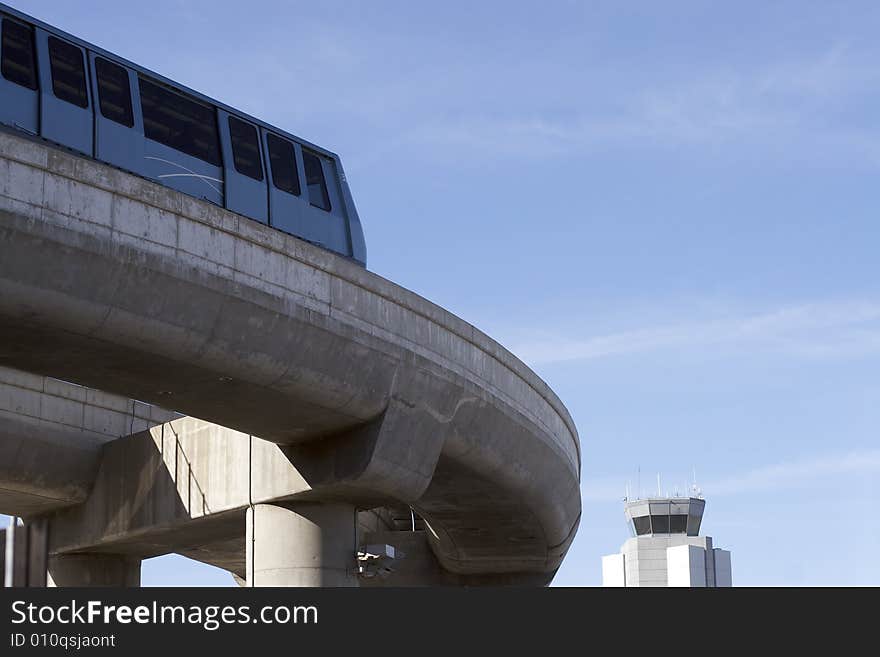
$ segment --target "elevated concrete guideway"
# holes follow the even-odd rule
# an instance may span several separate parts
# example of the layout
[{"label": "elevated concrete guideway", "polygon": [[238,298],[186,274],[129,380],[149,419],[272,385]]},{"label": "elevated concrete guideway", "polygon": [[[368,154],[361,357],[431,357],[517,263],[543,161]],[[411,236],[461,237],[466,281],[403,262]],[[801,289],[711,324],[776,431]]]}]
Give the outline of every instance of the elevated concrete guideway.
[{"label": "elevated concrete guideway", "polygon": [[120,438],[143,431],[179,417],[158,407],[45,377],[0,367],[0,513],[23,516],[40,515],[85,502],[97,476],[103,446]]},{"label": "elevated concrete guideway", "polygon": [[0,132],[0,365],[81,384],[197,417],[275,443],[306,484],[279,497],[287,503],[323,503],[362,508],[394,503],[409,504],[429,524],[431,545],[442,567],[455,574],[554,573],[572,540],[580,518],[578,434],[568,413],[551,389],[515,357],[471,325],[418,296],[342,258],[213,205],[30,139]]}]

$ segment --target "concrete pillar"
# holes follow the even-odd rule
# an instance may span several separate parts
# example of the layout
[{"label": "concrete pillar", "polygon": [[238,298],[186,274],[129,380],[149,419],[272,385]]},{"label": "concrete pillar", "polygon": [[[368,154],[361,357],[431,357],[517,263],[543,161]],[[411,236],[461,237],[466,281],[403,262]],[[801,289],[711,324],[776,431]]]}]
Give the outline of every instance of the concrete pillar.
[{"label": "concrete pillar", "polygon": [[74,554],[50,556],[49,560],[48,587],[139,587],[141,579],[141,562],[140,558],[124,555],[91,553],[93,554]]},{"label": "concrete pillar", "polygon": [[248,509],[246,539],[247,585],[252,586],[331,587],[358,586],[356,571],[356,509],[351,505],[340,503],[299,503],[290,505],[258,504]]}]

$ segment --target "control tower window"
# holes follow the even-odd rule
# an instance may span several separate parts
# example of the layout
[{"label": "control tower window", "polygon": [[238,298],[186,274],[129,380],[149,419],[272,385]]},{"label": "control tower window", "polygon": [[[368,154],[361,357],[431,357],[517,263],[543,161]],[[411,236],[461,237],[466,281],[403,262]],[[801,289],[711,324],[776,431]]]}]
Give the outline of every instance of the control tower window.
[{"label": "control tower window", "polygon": [[263,176],[258,135],[254,126],[234,117],[230,116],[228,120],[232,147],[234,166],[239,173],[259,181],[263,181]]},{"label": "control tower window", "polygon": [[294,147],[291,142],[271,134],[267,134],[267,141],[273,184],[278,189],[294,195],[299,196],[301,192]]},{"label": "control tower window", "polygon": [[665,515],[655,515],[651,517],[653,534],[668,534],[670,531],[670,527],[669,516]]},{"label": "control tower window", "polygon": [[688,516],[684,515],[676,514],[678,515],[670,515],[670,533],[685,533],[686,529]]},{"label": "control tower window", "polygon": [[99,102],[99,107],[102,115],[106,118],[129,127],[133,127],[133,118],[130,87],[128,72],[122,67],[102,58],[95,58],[95,67],[97,78]]},{"label": "control tower window", "polygon": [[645,535],[651,533],[651,525],[649,516],[642,516],[633,518],[633,522],[636,533],[636,535]]},{"label": "control tower window", "polygon": [[53,89],[54,95],[61,100],[84,108],[88,107],[88,99],[82,51],[78,47],[53,37],[49,37],[48,43]]},{"label": "control tower window", "polygon": [[145,78],[139,78],[139,83],[143,115],[145,136],[150,139],[200,159],[215,166],[222,166],[219,146],[215,108],[203,104]]},{"label": "control tower window", "polygon": [[2,53],[2,62],[0,62],[0,72],[4,78],[18,85],[34,90],[38,88],[37,81],[33,30],[29,27],[4,18],[2,24],[2,42],[0,46]]},{"label": "control tower window", "polygon": [[320,158],[315,154],[304,149],[303,156],[305,170],[310,204],[321,209],[329,211],[330,207],[329,197]]}]

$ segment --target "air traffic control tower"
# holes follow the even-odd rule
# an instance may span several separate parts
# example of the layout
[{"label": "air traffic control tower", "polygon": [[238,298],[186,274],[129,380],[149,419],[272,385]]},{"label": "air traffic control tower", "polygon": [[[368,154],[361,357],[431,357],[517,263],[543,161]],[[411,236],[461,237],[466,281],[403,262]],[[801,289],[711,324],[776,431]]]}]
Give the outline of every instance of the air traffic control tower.
[{"label": "air traffic control tower", "polygon": [[732,587],[730,552],[713,547],[713,538],[698,535],[705,507],[705,500],[699,497],[658,497],[658,498],[625,500],[625,514],[632,536],[622,545],[620,553],[602,557],[603,586],[614,587],[666,587]]}]

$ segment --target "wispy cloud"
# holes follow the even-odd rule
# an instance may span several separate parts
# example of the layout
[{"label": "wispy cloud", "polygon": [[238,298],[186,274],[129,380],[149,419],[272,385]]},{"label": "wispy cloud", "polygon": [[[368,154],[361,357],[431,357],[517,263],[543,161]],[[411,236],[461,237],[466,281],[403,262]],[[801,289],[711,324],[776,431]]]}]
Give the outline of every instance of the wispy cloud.
[{"label": "wispy cloud", "polygon": [[651,144],[670,145],[711,143],[716,144],[751,136],[779,135],[781,131],[789,131],[800,119],[798,112],[802,107],[775,106],[760,101],[757,80],[746,82],[737,78],[720,77],[636,91],[616,92],[616,100],[597,107],[585,102],[579,107],[569,107],[556,111],[540,108],[512,115],[503,112],[479,115],[466,113],[452,117],[440,117],[421,122],[407,134],[411,142],[428,144],[435,149],[447,147],[477,151],[485,155],[508,155],[549,156],[588,151],[610,146],[637,145],[641,148]]},{"label": "wispy cloud", "polygon": [[776,490],[795,487],[823,478],[862,474],[880,474],[880,449],[847,452],[843,454],[828,455],[758,467],[743,473],[729,476],[707,484],[705,490],[713,495],[729,495]]},{"label": "wispy cloud", "polygon": [[601,335],[590,335],[581,337],[544,335],[537,339],[513,343],[512,351],[531,364],[584,360],[671,349],[748,345],[752,347],[771,347],[778,352],[804,357],[844,357],[880,353],[880,301],[849,301],[805,304],[780,308],[772,311],[741,316],[704,319],[693,319],[689,322],[639,328]]},{"label": "wispy cloud", "polygon": [[[690,77],[657,81],[647,78],[628,86],[616,86],[597,74],[577,72],[568,80],[564,73],[544,83],[572,87],[567,99],[560,100],[553,88],[537,89],[531,98],[518,98],[509,105],[520,108],[515,114],[503,111],[503,105],[481,102],[482,115],[467,110],[451,113],[423,112],[424,118],[409,127],[406,140],[412,144],[430,144],[434,152],[447,148],[459,154],[463,148],[488,156],[552,156],[612,146],[689,145],[748,145],[763,151],[775,144],[795,145],[795,149],[776,149],[781,153],[791,152],[795,157],[806,144],[827,154],[844,153],[875,162],[880,145],[880,134],[873,128],[839,121],[837,111],[863,97],[867,90],[875,89],[879,74],[871,62],[875,59],[846,42],[837,42],[817,51],[800,54],[797,58],[767,63],[758,68],[695,68]],[[467,86],[472,76],[463,72],[460,80]],[[601,94],[581,92],[577,90],[601,89]],[[633,71],[628,78],[638,80],[640,75]]]},{"label": "wispy cloud", "polygon": [[[699,483],[707,497],[729,496],[794,489],[826,480],[849,476],[880,475],[880,449],[869,449],[809,457],[760,466],[738,473]],[[623,499],[627,482],[633,483],[631,474],[627,476],[591,478],[585,475],[582,490],[582,499],[598,502],[607,502]],[[650,481],[643,486],[642,496],[649,494]],[[683,493],[683,486],[679,486],[679,493]],[[664,493],[670,487],[663,487]]]}]

